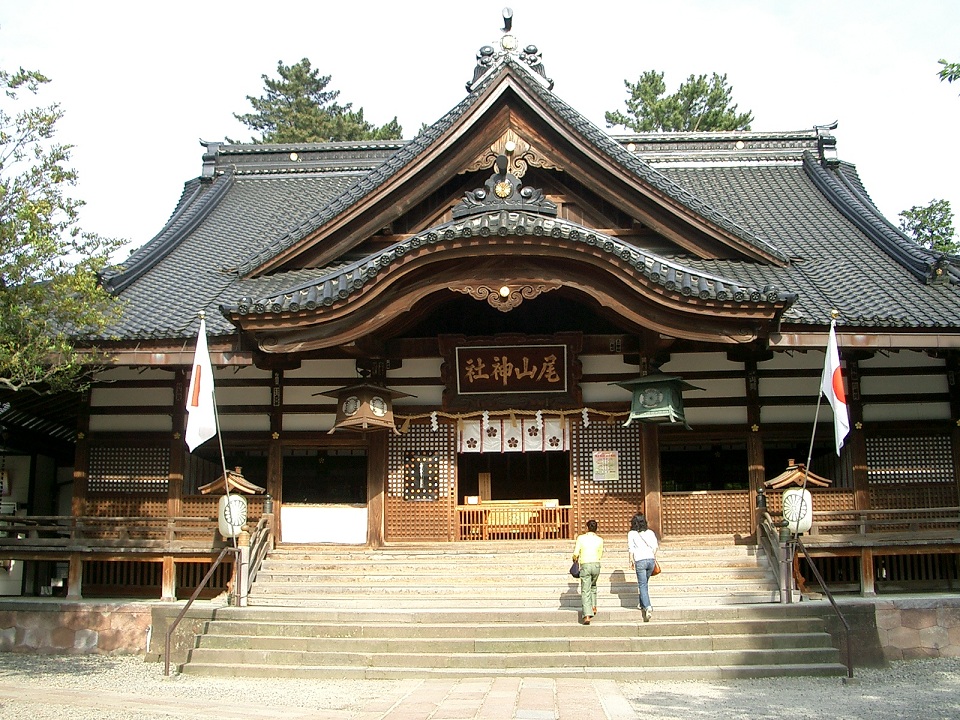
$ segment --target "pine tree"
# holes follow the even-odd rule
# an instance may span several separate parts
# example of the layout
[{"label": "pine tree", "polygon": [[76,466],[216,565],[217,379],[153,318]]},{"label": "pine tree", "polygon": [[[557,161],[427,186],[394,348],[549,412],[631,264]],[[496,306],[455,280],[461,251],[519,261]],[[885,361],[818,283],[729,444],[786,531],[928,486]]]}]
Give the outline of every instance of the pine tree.
[{"label": "pine tree", "polygon": [[298,143],[346,140],[380,140],[399,139],[402,135],[402,129],[395,118],[379,128],[367,121],[361,107],[355,111],[350,103],[342,105],[337,102],[340,92],[329,89],[331,75],[321,76],[318,70],[311,67],[309,59],[305,58],[290,67],[278,62],[277,79],[262,75],[265,93],[262,97],[246,96],[253,108],[253,113],[235,114],[235,118],[252,130],[260,133],[260,137],[250,139],[255,143]]}]

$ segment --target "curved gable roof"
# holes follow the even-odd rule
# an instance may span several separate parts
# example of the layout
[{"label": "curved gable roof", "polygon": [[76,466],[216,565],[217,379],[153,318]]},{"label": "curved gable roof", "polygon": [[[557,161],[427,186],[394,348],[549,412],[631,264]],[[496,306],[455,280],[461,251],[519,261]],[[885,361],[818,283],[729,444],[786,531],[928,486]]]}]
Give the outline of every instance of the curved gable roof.
[{"label": "curved gable roof", "polygon": [[[399,149],[392,157],[363,177],[327,206],[317,209],[296,226],[285,231],[239,263],[238,270],[241,274],[256,274],[296,266],[298,256],[308,252],[315,257],[318,243],[330,245],[319,252],[318,264],[329,263],[364,240],[364,233],[387,224],[395,218],[376,214],[394,211],[395,205],[388,203],[371,212],[370,204],[385,192],[410,193],[414,187],[420,197],[443,182],[429,164],[449,150],[453,138],[480,122],[482,117],[509,88],[516,92],[510,96],[530,111],[530,118],[548,119],[594,157],[587,162],[606,164],[606,172],[619,175],[622,180],[633,185],[633,191],[663,205],[665,217],[649,216],[649,224],[682,244],[689,242],[673,227],[677,222],[691,226],[743,257],[784,265],[789,263],[788,257],[770,243],[735,222],[700,198],[674,183],[634,155],[539,83],[524,64],[506,55],[463,101],[432,126]],[[331,241],[331,236],[359,212],[364,212],[363,230],[354,230],[352,236]],[[406,180],[408,190],[400,187]]]},{"label": "curved gable roof", "polygon": [[[797,295],[769,284],[760,289],[725,277],[692,269],[673,260],[647,253],[620,240],[566,221],[523,212],[493,211],[456,220],[418,234],[353,263],[336,265],[317,277],[265,297],[246,296],[220,307],[221,313],[242,330],[259,331],[261,348],[273,352],[289,352],[333,346],[351,341],[358,332],[367,333],[390,322],[391,316],[409,309],[419,298],[450,288],[453,280],[484,284],[478,278],[477,259],[493,257],[502,259],[517,249],[538,245],[538,263],[575,259],[581,269],[587,261],[602,269],[608,280],[591,284],[585,270],[564,280],[586,291],[603,295],[617,281],[631,289],[620,293],[626,298],[622,312],[634,315],[628,319],[639,325],[651,324],[661,331],[692,339],[728,337],[730,342],[744,342],[769,334],[786,308],[795,301]],[[430,282],[419,282],[393,310],[387,309],[393,299],[377,299],[378,288],[394,282],[392,275],[409,274],[411,264],[440,266],[454,262],[460,269],[431,275]],[[364,323],[344,319],[361,312],[368,320]],[[360,309],[370,302],[378,307]],[[650,309],[659,304],[661,311]]]}]

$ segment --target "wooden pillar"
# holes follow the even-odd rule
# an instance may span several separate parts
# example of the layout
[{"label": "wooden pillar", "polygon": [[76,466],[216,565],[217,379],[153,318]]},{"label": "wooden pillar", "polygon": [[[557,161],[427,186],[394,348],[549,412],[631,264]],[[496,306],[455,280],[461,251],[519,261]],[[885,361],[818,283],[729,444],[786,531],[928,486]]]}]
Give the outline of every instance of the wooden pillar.
[{"label": "wooden pillar", "polygon": [[870,509],[871,504],[867,473],[866,443],[865,439],[863,417],[863,407],[858,359],[847,357],[846,362],[847,377],[849,389],[848,406],[850,417],[850,432],[844,451],[850,453],[850,463],[852,470],[855,509],[860,510]]},{"label": "wooden pillar", "polygon": [[872,596],[876,594],[875,585],[874,558],[873,550],[869,548],[861,548],[861,594],[867,596]]},{"label": "wooden pillar", "polygon": [[186,374],[182,368],[175,372],[174,383],[174,406],[172,416],[173,433],[170,446],[169,459],[168,491],[167,506],[167,517],[180,517],[183,513],[182,505],[185,461],[185,446],[183,437],[185,432],[186,418],[185,398]]},{"label": "wooden pillar", "polygon": [[78,600],[82,598],[82,578],[83,558],[83,554],[71,554],[69,557],[69,563],[67,583],[67,599]]},{"label": "wooden pillar", "polygon": [[956,497],[954,501],[955,505],[960,504],[960,354],[951,351],[946,357],[946,366],[950,406],[951,426],[951,442],[952,460]]},{"label": "wooden pillar", "polygon": [[387,447],[388,431],[368,433],[367,462],[367,515],[368,519],[367,538],[367,544],[371,547],[381,547],[384,542],[384,519],[387,465]]},{"label": "wooden pillar", "polygon": [[644,494],[644,511],[649,526],[658,536],[662,538],[662,490],[660,464],[659,426],[653,423],[641,423],[641,450],[642,474]]},{"label": "wooden pillar", "polygon": [[161,601],[171,602],[176,600],[176,565],[173,556],[164,556],[162,563],[162,576]]},{"label": "wooden pillar", "polygon": [[749,511],[751,519],[751,531],[755,536],[759,520],[758,514],[755,510],[758,491],[763,488],[766,478],[766,472],[764,456],[764,449],[761,432],[761,405],[759,389],[759,376],[756,358],[749,358],[744,361],[747,418],[748,428],[746,443],[748,470],[749,494]]},{"label": "wooden pillar", "polygon": [[282,499],[282,474],[283,464],[282,460],[283,446],[281,437],[283,420],[284,391],[284,377],[282,369],[272,370],[270,423],[271,427],[271,434],[268,449],[267,476],[267,494],[272,497],[274,508],[274,520],[273,525],[274,539],[278,541],[281,531],[281,525],[280,520]]},{"label": "wooden pillar", "polygon": [[77,425],[77,440],[75,450],[73,481],[73,493],[71,503],[71,514],[75,517],[86,514],[89,471],[89,413],[91,397],[91,388],[86,388],[81,396]]}]

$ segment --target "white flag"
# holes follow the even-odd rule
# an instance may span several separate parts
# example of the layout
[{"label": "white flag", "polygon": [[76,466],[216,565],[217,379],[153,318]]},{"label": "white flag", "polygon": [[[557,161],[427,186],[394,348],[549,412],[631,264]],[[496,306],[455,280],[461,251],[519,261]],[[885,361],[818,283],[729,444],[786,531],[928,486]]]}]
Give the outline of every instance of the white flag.
[{"label": "white flag", "polygon": [[186,400],[187,419],[185,439],[190,452],[207,440],[216,435],[216,419],[215,415],[213,374],[207,344],[204,319],[201,318],[191,378]]},{"label": "white flag", "polygon": [[837,341],[835,331],[835,320],[831,324],[821,385],[821,390],[831,405],[834,416],[834,425],[837,455],[839,456],[845,438],[849,432],[849,417],[840,365]]}]

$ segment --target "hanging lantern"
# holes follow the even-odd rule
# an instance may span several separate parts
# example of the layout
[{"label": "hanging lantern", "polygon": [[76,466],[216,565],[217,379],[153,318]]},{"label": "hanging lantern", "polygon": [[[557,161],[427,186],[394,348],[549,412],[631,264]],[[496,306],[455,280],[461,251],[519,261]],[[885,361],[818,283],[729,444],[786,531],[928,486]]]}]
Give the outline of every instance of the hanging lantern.
[{"label": "hanging lantern", "polygon": [[222,495],[218,503],[218,528],[224,539],[236,537],[240,534],[247,520],[247,499],[243,496],[238,494]]},{"label": "hanging lantern", "polygon": [[633,392],[630,414],[623,426],[629,426],[633,420],[658,424],[681,424],[688,429],[691,429],[684,418],[682,390],[704,390],[690,384],[676,376],[670,376],[657,371],[631,380],[612,383]]},{"label": "hanging lantern", "polygon": [[386,429],[390,429],[399,434],[395,426],[392,404],[393,399],[400,397],[414,397],[409,394],[368,383],[364,383],[328,392],[322,394],[337,398],[337,411],[335,423],[330,433],[340,429],[363,431]]},{"label": "hanging lantern", "polygon": [[794,487],[784,491],[782,498],[782,512],[784,520],[788,522],[787,527],[791,533],[800,534],[809,532],[812,526],[812,496],[808,490]]}]

